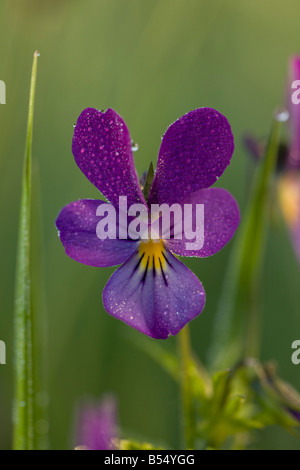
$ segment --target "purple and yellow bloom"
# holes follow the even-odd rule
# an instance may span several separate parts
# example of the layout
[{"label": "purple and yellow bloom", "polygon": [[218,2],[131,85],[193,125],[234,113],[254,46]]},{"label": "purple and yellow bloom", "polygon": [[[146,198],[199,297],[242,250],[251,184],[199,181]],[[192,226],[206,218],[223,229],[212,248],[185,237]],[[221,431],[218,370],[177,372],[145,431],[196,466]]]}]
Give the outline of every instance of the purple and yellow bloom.
[{"label": "purple and yellow bloom", "polygon": [[196,109],[181,117],[168,128],[162,140],[155,175],[146,201],[140,186],[134,164],[129,131],[123,119],[112,109],[102,112],[88,107],[79,117],[75,128],[72,149],[77,164],[86,177],[118,211],[120,196],[126,196],[128,204],[142,204],[149,210],[152,204],[204,204],[204,243],[201,249],[187,250],[184,235],[181,240],[173,238],[153,240],[110,238],[102,240],[97,237],[96,229],[99,218],[96,214],[97,208],[105,201],[85,199],[68,204],[60,213],[56,223],[62,243],[68,256],[84,264],[99,267],[122,265],[112,275],[103,291],[103,303],[107,312],[150,337],[161,339],[177,334],[183,326],[202,312],[205,302],[205,292],[200,281],[176,256],[206,257],[215,254],[227,244],[234,234],[239,222],[239,211],[236,201],[226,190],[211,187],[221,175],[230,162],[234,148],[233,136],[227,119],[216,110],[209,108]]},{"label": "purple and yellow bloom", "polygon": [[287,107],[289,111],[289,141],[286,156],[286,163],[283,171],[280,177],[278,187],[278,193],[280,206],[291,235],[291,240],[299,262],[300,262],[300,99],[298,104],[294,103],[291,98],[293,91],[292,85],[295,81],[300,80],[300,56],[292,56],[289,63],[288,94],[288,102]]},{"label": "purple and yellow bloom", "polygon": [[81,409],[79,414],[78,427],[76,439],[78,444],[77,450],[116,450],[116,440],[119,436],[119,433],[117,421],[117,406],[115,398],[111,396],[106,396],[98,403],[92,403],[84,405]]}]

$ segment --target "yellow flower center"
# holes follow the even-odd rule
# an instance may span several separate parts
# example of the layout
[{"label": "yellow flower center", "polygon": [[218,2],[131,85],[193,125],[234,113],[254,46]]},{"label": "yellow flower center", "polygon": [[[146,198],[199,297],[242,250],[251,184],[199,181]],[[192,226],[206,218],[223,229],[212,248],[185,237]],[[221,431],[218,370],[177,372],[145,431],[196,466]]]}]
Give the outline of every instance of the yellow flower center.
[{"label": "yellow flower center", "polygon": [[280,206],[284,216],[288,225],[292,227],[296,224],[299,218],[300,206],[300,195],[298,175],[288,174],[280,179],[278,186],[278,194]]},{"label": "yellow flower center", "polygon": [[162,239],[155,240],[149,239],[149,240],[141,242],[139,246],[139,253],[141,261],[141,268],[146,269],[153,268],[151,269],[159,270],[163,269],[166,263],[165,253],[165,249]]}]

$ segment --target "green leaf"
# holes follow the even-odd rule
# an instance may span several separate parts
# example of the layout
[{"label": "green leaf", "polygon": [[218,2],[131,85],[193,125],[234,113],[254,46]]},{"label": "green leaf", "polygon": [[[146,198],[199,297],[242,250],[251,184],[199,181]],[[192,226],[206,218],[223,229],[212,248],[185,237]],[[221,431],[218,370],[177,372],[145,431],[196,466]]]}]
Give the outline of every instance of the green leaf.
[{"label": "green leaf", "polygon": [[163,448],[161,447],[156,447],[153,445],[149,443],[144,443],[146,442],[141,443],[136,441],[130,440],[120,440],[118,446],[119,450],[163,450]]},{"label": "green leaf", "polygon": [[151,161],[146,178],[145,184],[143,190],[143,194],[145,198],[146,202],[147,201],[149,193],[152,183],[154,176],[154,171],[153,164]]},{"label": "green leaf", "polygon": [[37,69],[37,59],[39,54],[35,51],[34,55],[31,78],[26,144],[23,171],[20,214],[17,257],[15,304],[14,325],[15,345],[15,385],[13,419],[13,446],[14,450],[35,449],[34,403],[35,393],[33,336],[34,322],[31,305],[30,247],[31,184],[32,138],[34,107]]},{"label": "green leaf", "polygon": [[227,370],[225,371],[221,371],[214,374],[212,378],[213,388],[213,397],[214,407],[216,412],[219,413],[220,411],[223,407],[226,401],[228,393],[229,393],[228,386],[228,380],[230,372],[231,371]]},{"label": "green leaf", "polygon": [[285,429],[299,438],[299,434],[294,428],[300,426],[299,420],[295,418],[295,413],[300,413],[300,394],[289,384],[280,379],[277,373],[276,365],[272,363],[269,363],[264,365],[257,364],[255,370],[256,376],[252,382],[251,385],[255,393],[256,399],[261,407],[258,417],[265,425],[270,425],[275,424]]},{"label": "green leaf", "polygon": [[273,177],[279,145],[281,122],[279,118],[274,120],[267,150],[256,175],[251,192],[248,206],[239,230],[228,268],[216,318],[213,340],[210,357],[211,365],[214,370],[230,367],[240,359],[246,356],[257,356],[260,340],[260,326],[259,305],[258,305],[261,269],[268,224],[268,209],[271,193]]}]

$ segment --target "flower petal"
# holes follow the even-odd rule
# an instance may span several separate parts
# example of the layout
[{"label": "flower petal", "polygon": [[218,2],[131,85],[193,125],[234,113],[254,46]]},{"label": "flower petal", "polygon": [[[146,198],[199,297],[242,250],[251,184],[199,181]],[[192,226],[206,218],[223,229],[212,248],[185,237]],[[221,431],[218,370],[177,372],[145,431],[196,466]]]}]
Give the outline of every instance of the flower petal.
[{"label": "flower petal", "polygon": [[96,186],[103,195],[113,204],[117,206],[119,202],[119,196],[127,196],[128,200],[128,204],[139,203],[145,203],[143,195],[138,182],[138,178],[135,170],[133,156],[131,148],[131,139],[127,126],[121,117],[112,109],[102,112],[92,108],[88,108],[83,111],[79,117],[75,128],[72,147],[73,154],[76,162],[79,167],[92,184]]},{"label": "flower petal", "polygon": [[[294,56],[290,58],[289,67],[289,74],[288,87],[289,87],[287,95],[289,114],[290,112],[290,148],[289,163],[292,168],[300,168],[300,104],[293,103],[292,98],[292,93],[297,90],[293,90],[292,85],[294,81],[300,81],[300,56]],[[299,89],[299,83],[296,88]],[[299,92],[298,94],[298,100],[299,98]]]},{"label": "flower petal", "polygon": [[191,240],[186,239],[183,232],[183,239],[171,239],[166,242],[169,249],[176,254],[182,256],[187,256],[208,257],[220,251],[232,238],[238,226],[240,219],[239,209],[235,200],[231,194],[225,190],[220,188],[211,188],[198,191],[185,200],[183,204],[193,204],[193,210],[192,214],[193,222],[193,226],[196,226],[196,217],[195,204],[204,204],[204,243],[201,249],[187,249],[186,244],[191,242]]},{"label": "flower petal", "polygon": [[78,434],[77,441],[81,448],[87,450],[113,450],[114,448],[113,439],[118,438],[117,413],[117,406],[115,398],[111,396],[107,396],[102,399],[100,403],[94,404],[90,403],[85,405],[80,411],[78,429]]},{"label": "flower petal", "polygon": [[111,276],[103,292],[103,300],[104,306],[108,313],[149,336],[158,339],[164,339],[171,335],[177,334],[184,325],[202,312],[205,302],[205,293],[201,283],[193,273],[167,250],[163,246],[162,242],[155,243],[151,241],[147,243],[141,243],[137,252]]},{"label": "flower petal", "polygon": [[136,242],[131,240],[108,239],[102,240],[97,237],[96,230],[97,225],[100,219],[96,214],[97,208],[102,204],[108,204],[103,201],[97,200],[86,199],[73,202],[64,207],[61,211],[57,219],[56,224],[60,237],[62,243],[68,256],[77,261],[84,264],[99,267],[112,266],[120,264],[127,260],[136,250]]},{"label": "flower petal", "polygon": [[209,108],[201,108],[190,112],[179,119],[169,127],[164,136],[160,148],[157,167],[149,197],[149,203],[163,202],[168,203],[181,202],[190,194],[200,189],[210,187],[218,178],[229,164],[234,150],[234,143],[230,125],[225,117],[216,110]]},{"label": "flower petal", "polygon": [[278,198],[280,207],[284,218],[290,233],[290,235],[293,247],[298,260],[300,263],[300,175],[298,171],[288,171],[279,179],[278,186]]}]

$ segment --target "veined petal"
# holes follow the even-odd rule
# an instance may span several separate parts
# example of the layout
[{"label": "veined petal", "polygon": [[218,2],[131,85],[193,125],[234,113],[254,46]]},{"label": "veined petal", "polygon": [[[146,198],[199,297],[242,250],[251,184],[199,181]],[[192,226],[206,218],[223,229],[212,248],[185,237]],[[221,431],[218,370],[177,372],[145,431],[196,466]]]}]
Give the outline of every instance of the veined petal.
[{"label": "veined petal", "polygon": [[156,171],[149,197],[149,203],[170,203],[181,202],[192,193],[201,189],[210,187],[221,175],[229,164],[234,150],[234,143],[230,125],[225,117],[216,110],[209,108],[201,108],[190,112],[180,118],[169,127],[164,136],[161,144]]},{"label": "veined petal", "polygon": [[57,219],[56,224],[59,234],[62,243],[68,256],[77,261],[84,264],[99,267],[112,266],[120,264],[127,260],[136,250],[136,242],[131,240],[124,240],[107,238],[103,240],[99,239],[96,232],[97,225],[100,219],[96,214],[97,208],[103,204],[108,204],[103,201],[99,200],[84,199],[73,202],[64,207],[61,211]]},{"label": "veined petal", "polygon": [[182,239],[174,239],[166,240],[167,247],[177,255],[191,257],[189,256],[206,257],[210,256],[221,250],[232,238],[238,226],[240,219],[240,215],[238,206],[235,200],[231,194],[225,190],[220,188],[209,188],[194,193],[182,203],[184,213],[184,204],[192,204],[193,209],[191,215],[193,226],[196,227],[196,205],[201,203],[204,207],[204,228],[203,221],[198,221],[201,225],[198,230],[202,229],[204,233],[203,246],[199,249],[187,249],[187,244],[196,243],[196,238],[194,241],[186,238],[184,231],[184,222],[182,225],[183,230]]},{"label": "veined petal", "polygon": [[72,147],[73,154],[76,162],[79,167],[92,184],[96,186],[103,195],[113,204],[117,206],[119,202],[119,196],[127,196],[128,205],[136,203],[146,203],[139,185],[134,163],[131,147],[131,140],[128,128],[122,118],[112,109],[102,112],[92,108],[88,108],[83,111],[79,117],[75,128]]},{"label": "veined petal", "polygon": [[205,302],[205,292],[198,278],[183,264],[164,248],[162,241],[150,241],[146,243],[140,243],[138,251],[112,275],[103,291],[103,300],[104,306],[108,313],[149,336],[158,339],[164,339],[171,335],[177,334],[184,325],[202,312]]}]

